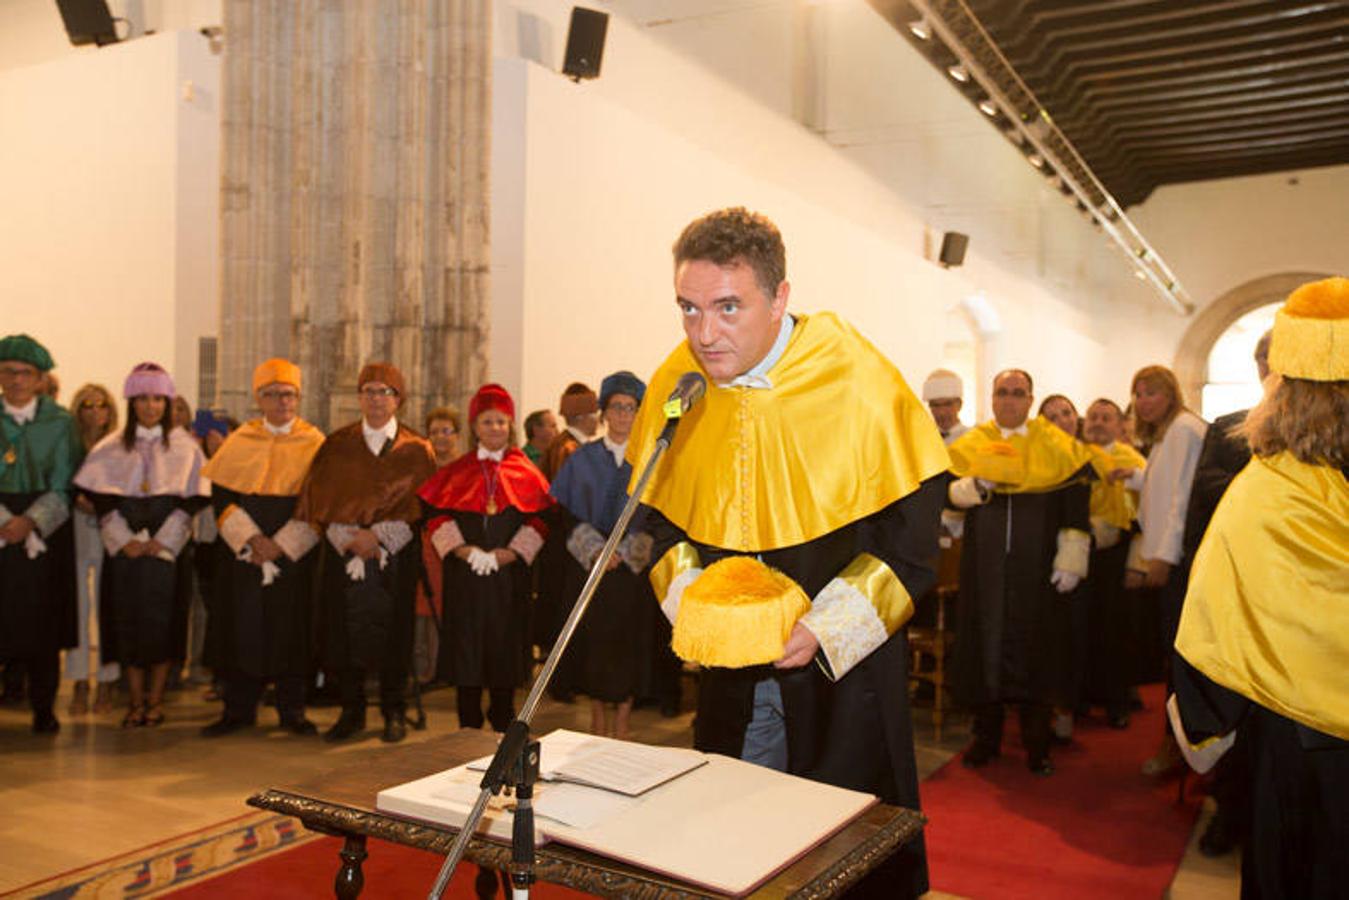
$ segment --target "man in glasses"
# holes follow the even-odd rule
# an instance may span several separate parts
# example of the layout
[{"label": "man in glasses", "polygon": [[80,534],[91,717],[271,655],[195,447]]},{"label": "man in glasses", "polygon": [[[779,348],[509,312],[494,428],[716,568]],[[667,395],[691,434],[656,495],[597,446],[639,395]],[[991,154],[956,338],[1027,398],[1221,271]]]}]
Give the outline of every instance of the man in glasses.
[{"label": "man in glasses", "polygon": [[357,386],[362,419],[333,432],[320,448],[303,486],[295,515],[322,530],[324,559],[322,579],[323,661],[326,669],[336,674],[342,706],[341,718],[325,733],[325,741],[340,741],[365,730],[365,676],[371,669],[380,675],[380,704],[384,719],[383,741],[396,742],[405,738],[405,688],[412,649],[415,592],[420,544],[414,527],[421,515],[416,489],[437,470],[432,447],[424,437],[398,421],[396,416],[406,392],[401,371],[391,363],[368,363],[358,375]]},{"label": "man in glasses", "polygon": [[1039,776],[1053,774],[1049,753],[1052,704],[1066,689],[1069,674],[1069,617],[1062,606],[1087,573],[1090,550],[1089,498],[1090,450],[1043,418],[1028,420],[1034,399],[1031,375],[1019,368],[1000,372],[993,381],[993,420],[976,426],[949,446],[954,476],[948,495],[953,507],[966,510],[960,580],[959,614],[952,676],[956,699],[974,709],[974,741],[962,760],[969,767],[984,766],[1000,753],[1005,702],[1018,704],[1028,768]]},{"label": "man in glasses", "polygon": [[34,339],[21,333],[0,339],[0,505],[0,660],[26,662],[29,680],[34,733],[54,733],[60,729],[52,710],[59,682],[59,649],[76,646],[76,601],[69,487],[81,451],[72,416],[41,391],[44,374],[55,366],[49,352]]},{"label": "man in glasses", "polygon": [[274,681],[281,727],[296,735],[313,735],[318,729],[305,715],[304,684],[310,661],[309,634],[311,584],[318,536],[310,525],[295,517],[296,500],[308,469],[324,438],[321,431],[298,416],[302,380],[299,366],[276,357],[256,367],[252,385],[262,417],[248,422],[227,437],[202,470],[212,483],[212,502],[221,538],[230,553],[220,564],[212,630],[219,638],[219,666],[216,673],[223,686],[224,712],[219,720],[201,729],[204,737],[218,737],[253,725],[266,683]]}]

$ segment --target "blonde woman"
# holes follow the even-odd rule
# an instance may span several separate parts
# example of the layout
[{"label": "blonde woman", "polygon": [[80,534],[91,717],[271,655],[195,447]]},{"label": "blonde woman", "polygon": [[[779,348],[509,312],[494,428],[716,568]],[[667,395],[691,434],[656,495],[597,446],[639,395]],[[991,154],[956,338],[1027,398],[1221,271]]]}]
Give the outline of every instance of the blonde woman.
[{"label": "blonde woman", "polygon": [[[72,699],[69,708],[69,715],[83,715],[90,711],[90,675],[93,670],[97,687],[91,707],[96,714],[111,710],[113,686],[120,676],[120,667],[116,661],[91,662],[91,656],[99,651],[91,637],[91,621],[98,621],[98,595],[104,555],[97,517],[92,503],[86,495],[78,494],[74,502],[74,529],[78,599],[78,646],[65,652],[65,675],[74,682]],[[118,426],[118,410],[112,394],[101,384],[85,384],[76,391],[71,406],[79,436],[81,455],[87,454],[105,436],[116,431]]]},{"label": "blonde woman", "polygon": [[[1138,519],[1141,531],[1130,552],[1126,586],[1158,589],[1163,646],[1170,647],[1175,637],[1185,590],[1184,575],[1176,570],[1182,556],[1185,520],[1193,481],[1208,424],[1187,408],[1177,379],[1169,368],[1153,365],[1137,371],[1131,383],[1136,443],[1149,449],[1145,469],[1118,469],[1111,473],[1113,478],[1126,477],[1128,487],[1140,493]],[[1182,762],[1174,739],[1168,732],[1157,752],[1142,765],[1144,775],[1161,775],[1177,770]]]}]

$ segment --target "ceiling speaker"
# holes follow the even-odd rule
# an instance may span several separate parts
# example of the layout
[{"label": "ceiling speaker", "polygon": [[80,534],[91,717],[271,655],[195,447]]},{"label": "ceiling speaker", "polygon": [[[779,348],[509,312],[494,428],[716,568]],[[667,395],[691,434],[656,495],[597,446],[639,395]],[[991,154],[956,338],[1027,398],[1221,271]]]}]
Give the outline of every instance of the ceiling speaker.
[{"label": "ceiling speaker", "polygon": [[958,267],[963,263],[969,240],[968,235],[957,232],[944,232],[939,257],[940,264],[944,267]]},{"label": "ceiling speaker", "polygon": [[607,13],[573,6],[571,16],[563,72],[577,82],[583,79],[592,79],[599,76],[609,17]]}]

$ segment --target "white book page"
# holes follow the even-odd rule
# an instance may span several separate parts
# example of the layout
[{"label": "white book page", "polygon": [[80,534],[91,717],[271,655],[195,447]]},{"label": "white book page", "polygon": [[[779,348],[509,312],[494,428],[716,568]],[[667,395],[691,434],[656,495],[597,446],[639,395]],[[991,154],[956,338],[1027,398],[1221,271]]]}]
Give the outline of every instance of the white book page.
[{"label": "white book page", "polygon": [[[540,780],[549,781],[569,781],[635,796],[705,764],[707,758],[700,752],[682,748],[658,747],[590,735],[559,729],[541,738]],[[473,771],[485,771],[492,757],[484,757],[466,764]]]}]

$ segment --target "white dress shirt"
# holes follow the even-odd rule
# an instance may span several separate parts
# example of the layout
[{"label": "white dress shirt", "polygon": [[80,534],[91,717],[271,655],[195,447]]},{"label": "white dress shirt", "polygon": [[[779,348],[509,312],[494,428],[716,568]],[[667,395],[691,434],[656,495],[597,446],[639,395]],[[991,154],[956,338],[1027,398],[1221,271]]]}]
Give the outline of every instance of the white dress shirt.
[{"label": "white dress shirt", "polygon": [[398,427],[396,417],[390,417],[389,421],[380,429],[371,428],[363,419],[362,426],[364,440],[371,453],[378,456],[387,442],[395,439]]},{"label": "white dress shirt", "polygon": [[2,402],[4,410],[17,424],[22,425],[26,424],[35,418],[38,401],[38,399],[35,395],[28,403],[21,407],[16,407],[10,404],[7,400]]}]

